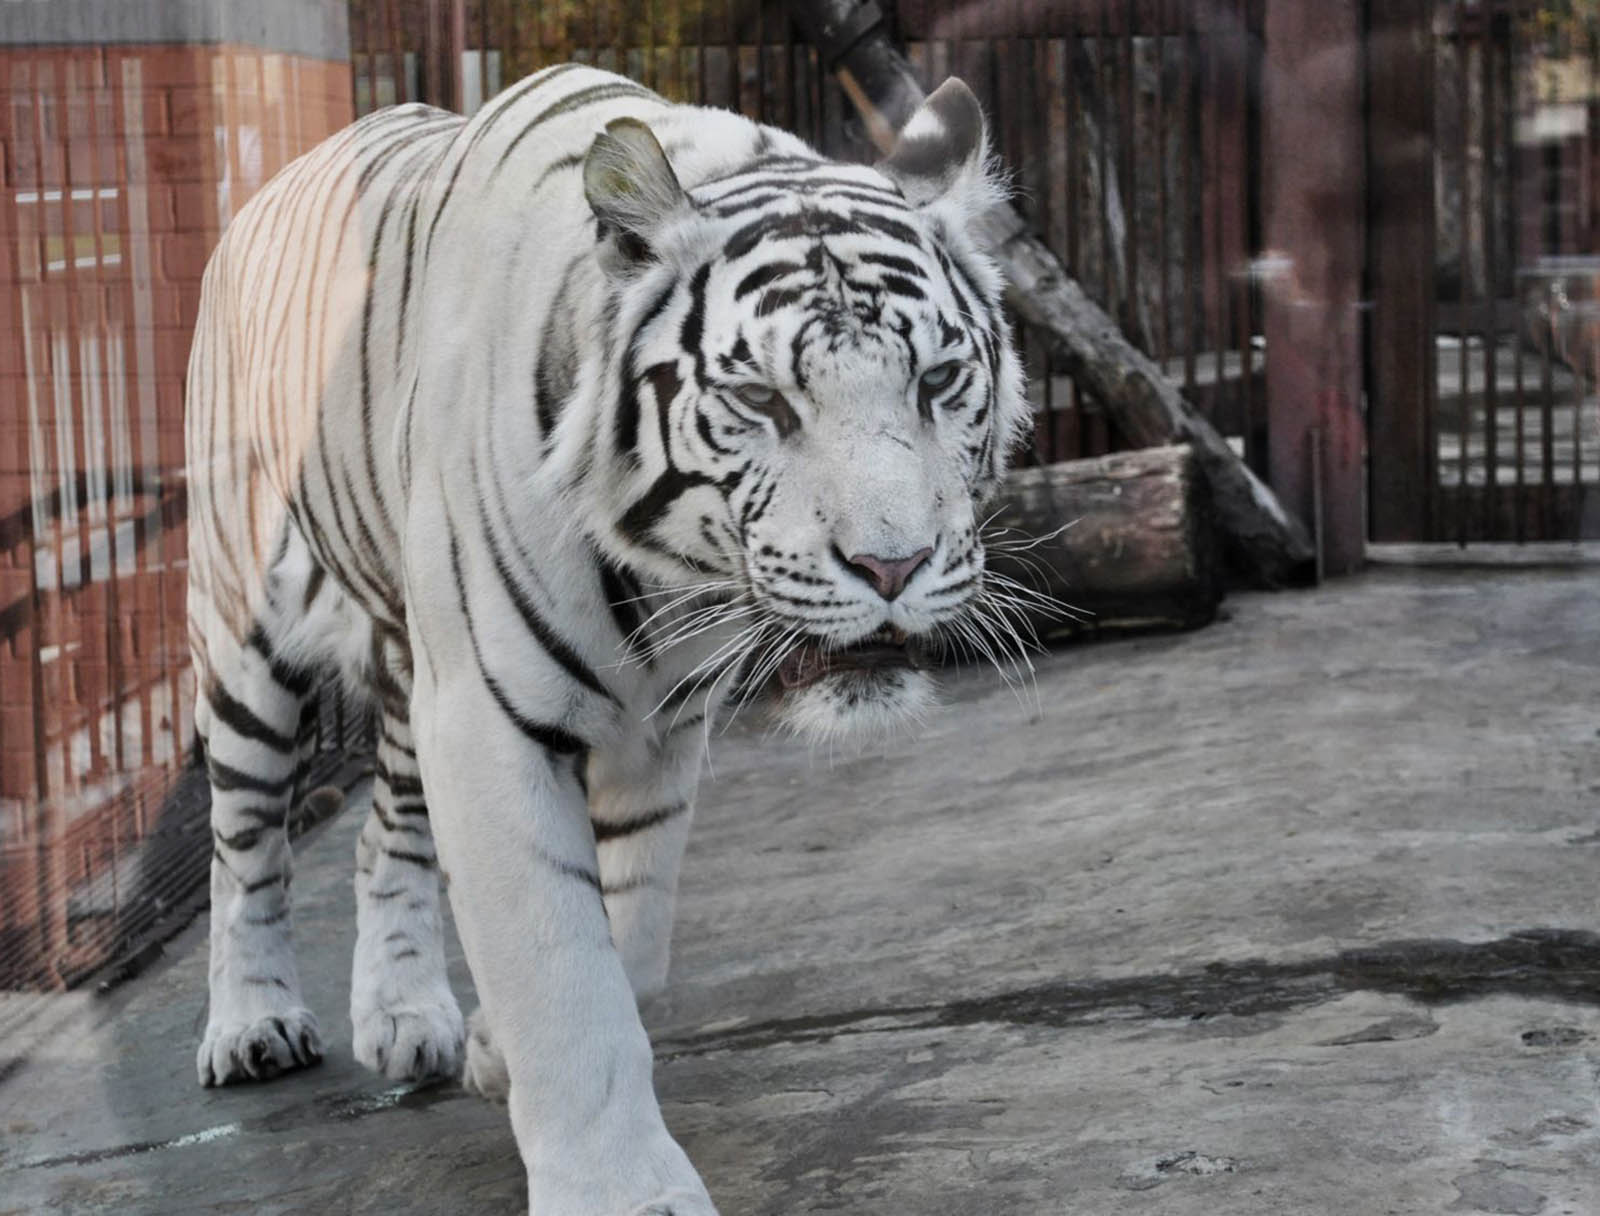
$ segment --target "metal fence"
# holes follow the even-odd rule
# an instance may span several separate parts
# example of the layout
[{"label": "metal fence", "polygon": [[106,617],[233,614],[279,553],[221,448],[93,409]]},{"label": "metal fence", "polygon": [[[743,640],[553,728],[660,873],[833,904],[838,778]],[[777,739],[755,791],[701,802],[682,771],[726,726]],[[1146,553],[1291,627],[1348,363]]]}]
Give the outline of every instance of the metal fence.
[{"label": "metal fence", "polygon": [[1437,319],[1432,524],[1435,538],[1467,541],[1600,538],[1600,404],[1595,396],[1600,330],[1600,109],[1595,82],[1600,74],[1600,17],[1580,6],[1549,6],[1513,0],[1472,4],[1451,0],[1436,13],[1434,49]]},{"label": "metal fence", "polygon": [[[333,123],[315,69],[275,56],[180,47],[7,48],[0,56],[6,221],[0,232],[5,392],[0,424],[0,990],[64,988],[148,939],[203,883],[211,851],[206,784],[192,767],[193,695],[185,621],[187,505],[183,472],[183,378],[202,265],[223,223],[272,169],[349,118],[348,79]],[[308,781],[326,774],[356,740],[355,728],[331,702],[318,722],[319,751]]]},{"label": "metal fence", "polygon": [[[996,147],[1014,176],[1019,203],[1075,275],[1259,467],[1265,448],[1259,311],[1247,267],[1259,227],[1259,175],[1254,171],[1261,17],[1258,0],[1099,0],[1044,5],[1020,0],[962,5],[906,0],[894,11],[895,32],[925,83],[959,74],[976,90],[990,117]],[[352,67],[358,112],[396,102],[421,100],[471,111],[502,85],[548,64],[574,59],[625,73],[677,100],[728,107],[801,133],[834,157],[870,160],[871,150],[839,86],[795,33],[784,4],[563,2],[352,0]],[[1024,331],[1022,338],[1037,415],[1033,445],[1023,458],[1045,462],[1095,455],[1123,446],[1106,414],[1053,363],[1047,341]]]}]

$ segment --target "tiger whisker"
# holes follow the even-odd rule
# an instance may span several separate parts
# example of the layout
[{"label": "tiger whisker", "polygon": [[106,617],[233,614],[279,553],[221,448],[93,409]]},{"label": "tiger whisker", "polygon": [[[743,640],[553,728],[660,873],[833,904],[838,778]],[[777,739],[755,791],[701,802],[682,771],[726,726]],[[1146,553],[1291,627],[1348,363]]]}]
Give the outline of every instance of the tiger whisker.
[{"label": "tiger whisker", "polygon": [[768,625],[764,618],[742,629],[697,664],[671,687],[663,698],[644,716],[645,720],[650,719],[675,697],[676,692],[687,683],[694,679],[685,701],[692,697],[702,684],[715,673],[719,665],[725,664],[724,656],[739,648],[751,634],[758,635]]}]

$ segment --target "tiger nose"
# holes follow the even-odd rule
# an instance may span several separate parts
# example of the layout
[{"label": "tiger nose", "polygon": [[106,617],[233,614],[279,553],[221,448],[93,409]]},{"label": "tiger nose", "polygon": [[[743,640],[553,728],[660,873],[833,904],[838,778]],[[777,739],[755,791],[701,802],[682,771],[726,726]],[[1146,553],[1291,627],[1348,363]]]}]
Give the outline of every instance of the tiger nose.
[{"label": "tiger nose", "polygon": [[884,599],[891,601],[899,596],[916,570],[921,567],[934,552],[933,547],[927,546],[906,558],[889,558],[868,554],[857,554],[843,559],[845,565],[855,574],[873,585]]}]

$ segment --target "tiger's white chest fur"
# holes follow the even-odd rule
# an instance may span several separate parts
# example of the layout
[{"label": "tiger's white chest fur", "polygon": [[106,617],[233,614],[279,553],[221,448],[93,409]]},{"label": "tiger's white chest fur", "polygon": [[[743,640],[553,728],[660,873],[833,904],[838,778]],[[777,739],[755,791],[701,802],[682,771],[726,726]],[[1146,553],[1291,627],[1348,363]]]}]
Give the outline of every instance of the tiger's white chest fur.
[{"label": "tiger's white chest fur", "polygon": [[[696,1175],[661,1123],[633,995],[664,983],[674,893],[709,723],[730,704],[768,693],[788,725],[816,737],[872,735],[916,718],[931,699],[922,650],[974,632],[985,579],[977,513],[1026,414],[993,268],[965,235],[967,219],[994,199],[977,105],[959,83],[938,90],[877,169],[827,163],[795,138],[721,112],[672,105],[622,78],[570,65],[522,81],[469,122],[418,106],[376,113],[289,167],[244,210],[209,267],[190,371],[191,627],[213,801],[211,1016],[197,1062],[204,1083],[263,1078],[320,1059],[321,1031],[302,1001],[290,941],[284,820],[306,752],[300,728],[316,671],[333,668],[374,694],[381,723],[372,810],[357,851],[358,938],[350,1008],[358,1057],[394,1078],[456,1072],[507,1095],[536,1214],[710,1213]],[[441,866],[485,1011],[470,1044],[444,976],[437,901]]]}]

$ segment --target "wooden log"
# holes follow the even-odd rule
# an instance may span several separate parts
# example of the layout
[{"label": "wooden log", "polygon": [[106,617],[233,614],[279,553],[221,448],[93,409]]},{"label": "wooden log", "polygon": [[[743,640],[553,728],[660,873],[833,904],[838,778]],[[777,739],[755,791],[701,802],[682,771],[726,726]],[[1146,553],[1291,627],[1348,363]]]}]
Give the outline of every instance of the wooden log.
[{"label": "wooden log", "polygon": [[[1100,309],[1012,207],[1004,203],[979,219],[980,233],[1008,277],[1008,301],[1024,320],[1050,334],[1071,375],[1100,401],[1127,440],[1144,445],[1187,443],[1209,484],[1216,517],[1251,573],[1262,582],[1279,584],[1303,578],[1316,553],[1304,525],[1285,510],[1272,493],[1149,358],[1128,341],[1112,318]],[[839,78],[876,146],[887,155],[901,126],[925,97],[907,60],[884,36],[879,12],[871,0],[796,0],[790,11]]]},{"label": "wooden log", "polygon": [[1074,616],[1063,617],[1035,608],[1026,616],[1043,641],[1089,631],[1201,626],[1214,618],[1224,586],[1207,483],[1189,446],[1178,444],[1012,471],[1001,493],[999,514],[989,523],[989,568],[1001,577],[992,589],[1004,591],[1010,579],[1072,609]]}]

